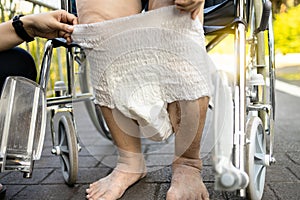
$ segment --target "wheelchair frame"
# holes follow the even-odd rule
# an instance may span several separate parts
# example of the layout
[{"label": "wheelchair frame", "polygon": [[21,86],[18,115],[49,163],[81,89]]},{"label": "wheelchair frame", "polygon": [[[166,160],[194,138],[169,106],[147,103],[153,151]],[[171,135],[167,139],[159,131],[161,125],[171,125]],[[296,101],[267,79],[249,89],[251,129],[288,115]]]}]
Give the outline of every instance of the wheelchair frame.
[{"label": "wheelchair frame", "polygon": [[[216,145],[213,152],[215,177],[215,189],[225,191],[238,191],[240,196],[252,199],[262,199],[265,177],[265,167],[275,162],[273,154],[275,108],[275,89],[274,40],[270,0],[215,0],[211,2],[207,1],[204,16],[204,24],[205,36],[215,36],[206,44],[207,51],[211,50],[229,34],[234,35],[234,55],[235,59],[233,81],[228,81],[227,75],[221,71],[216,72],[222,77],[217,80],[218,86],[228,92],[223,97],[216,93],[214,98],[224,97],[226,104],[229,123],[224,127],[217,115],[214,116],[214,132],[219,132],[215,136]],[[78,170],[78,152],[81,148],[78,142],[78,138],[72,103],[83,101],[96,128],[105,138],[112,139],[101,112],[95,106],[92,101],[93,97],[90,92],[87,77],[86,57],[81,47],[76,44],[68,44],[63,40],[58,38],[46,41],[38,84],[46,91],[49,78],[53,48],[64,47],[66,51],[67,87],[63,81],[56,82],[54,87],[55,97],[47,99],[47,107],[49,111],[53,148],[51,153],[60,156],[64,180],[68,185],[72,185],[76,182]],[[74,62],[78,62],[81,94],[76,94],[74,87],[75,74],[74,69]],[[264,31],[268,36],[268,64],[265,63]],[[72,11],[72,4],[70,0],[61,0],[61,7],[68,11]],[[217,102],[212,109],[217,112],[223,104]],[[217,17],[224,17],[218,21],[209,21]],[[268,152],[266,143],[268,138]],[[247,47],[249,47],[247,60]],[[256,165],[258,170],[253,169]]]},{"label": "wheelchair frame", "polygon": [[[233,110],[227,117],[232,120],[232,126],[222,127],[219,124],[215,125],[215,132],[222,132],[224,139],[231,140],[230,142],[222,140],[222,136],[216,135],[217,142],[214,153],[214,165],[216,182],[215,183],[215,189],[225,191],[232,191],[239,190],[239,195],[243,197],[247,196],[251,199],[261,199],[263,194],[265,175],[265,167],[270,165],[276,161],[273,155],[275,109],[275,90],[274,39],[272,23],[272,17],[271,2],[267,0],[263,1],[258,0],[250,1],[237,0],[231,1],[229,0],[219,4],[212,12],[220,11],[220,17],[232,6],[236,9],[230,13],[227,19],[225,15],[225,23],[217,26],[209,24],[203,28],[206,30],[206,35],[216,35],[207,45],[208,52],[229,34],[234,34],[234,54],[235,59],[234,68],[235,71],[233,83],[221,83],[231,88],[231,95],[226,106],[230,106]],[[265,62],[264,32],[267,31],[268,39],[268,66]],[[246,54],[246,46],[250,46],[248,52],[250,60],[247,63]],[[269,138],[269,150],[267,151],[265,142]],[[221,122],[215,116],[215,123]],[[258,171],[252,170],[258,165]],[[228,25],[228,18],[233,18]],[[226,76],[223,81],[229,78]],[[255,149],[261,146],[260,150]]]}]

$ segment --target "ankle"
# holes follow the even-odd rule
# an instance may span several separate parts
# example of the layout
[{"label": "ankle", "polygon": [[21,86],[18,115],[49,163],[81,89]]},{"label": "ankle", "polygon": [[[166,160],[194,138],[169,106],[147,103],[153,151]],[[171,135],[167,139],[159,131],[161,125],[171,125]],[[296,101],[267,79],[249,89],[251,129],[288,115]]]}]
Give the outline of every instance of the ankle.
[{"label": "ankle", "polygon": [[175,168],[179,166],[184,166],[193,168],[200,171],[202,170],[202,162],[200,158],[187,158],[182,156],[180,157],[176,157],[173,162],[172,166],[174,167],[172,168]]},{"label": "ankle", "polygon": [[119,155],[118,162],[116,168],[118,170],[123,172],[132,173],[137,173],[142,174],[146,173],[146,167],[144,157],[142,153],[136,153],[123,151],[119,151]]}]

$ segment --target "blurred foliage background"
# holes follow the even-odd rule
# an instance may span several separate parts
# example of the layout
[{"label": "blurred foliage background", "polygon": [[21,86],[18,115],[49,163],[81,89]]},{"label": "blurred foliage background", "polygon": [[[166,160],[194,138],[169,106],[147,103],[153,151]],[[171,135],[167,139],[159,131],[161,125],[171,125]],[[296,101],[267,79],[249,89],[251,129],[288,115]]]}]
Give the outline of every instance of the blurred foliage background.
[{"label": "blurred foliage background", "polygon": [[[276,53],[284,54],[293,53],[300,53],[300,19],[299,15],[300,11],[300,0],[271,0],[272,2],[273,9],[275,44]],[[60,0],[0,0],[0,23],[11,19],[15,15],[20,13],[25,14],[46,12],[50,10],[57,9],[60,5]],[[51,68],[50,80],[49,81],[52,87],[56,80],[60,80],[64,77],[65,71],[62,66],[65,66],[64,49],[59,49],[54,52],[53,65]],[[46,41],[45,39],[36,38],[34,42],[27,44],[23,42],[22,47],[28,50],[34,58],[36,62],[37,68],[41,65],[41,60],[42,58],[44,45]],[[228,53],[228,44],[224,43],[220,48],[217,48],[217,53]]]},{"label": "blurred foliage background", "polygon": [[300,5],[296,5],[298,6],[288,8],[282,7],[283,9],[275,15],[274,25],[275,45],[276,49],[276,53],[280,53],[284,54],[291,53],[299,53],[300,51],[300,15],[299,17],[300,9]]}]

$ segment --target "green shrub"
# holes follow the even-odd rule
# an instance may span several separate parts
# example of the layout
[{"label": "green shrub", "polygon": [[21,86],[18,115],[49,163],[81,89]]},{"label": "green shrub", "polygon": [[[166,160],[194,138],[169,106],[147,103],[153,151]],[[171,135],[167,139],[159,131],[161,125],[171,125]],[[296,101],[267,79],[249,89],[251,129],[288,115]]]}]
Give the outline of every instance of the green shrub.
[{"label": "green shrub", "polygon": [[290,8],[287,13],[282,13],[275,15],[274,26],[275,43],[276,51],[284,54],[289,53],[295,53],[300,52],[300,19],[299,15],[300,11],[300,5],[298,5],[298,6]]}]

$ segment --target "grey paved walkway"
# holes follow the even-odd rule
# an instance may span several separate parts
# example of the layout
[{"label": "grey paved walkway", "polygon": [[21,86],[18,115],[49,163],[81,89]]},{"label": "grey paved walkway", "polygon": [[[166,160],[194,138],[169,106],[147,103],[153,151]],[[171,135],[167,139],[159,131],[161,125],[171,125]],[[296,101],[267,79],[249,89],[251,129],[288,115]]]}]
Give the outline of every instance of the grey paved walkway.
[{"label": "grey paved walkway", "polygon": [[[41,160],[36,161],[32,179],[24,179],[22,173],[18,172],[9,172],[0,174],[0,181],[8,187],[7,192],[6,199],[25,200],[46,200],[50,199],[59,200],[80,200],[85,199],[85,190],[91,182],[107,175],[111,170],[115,162],[116,154],[115,149],[109,140],[102,138],[95,130],[83,108],[80,107],[76,109],[77,120],[80,137],[83,148],[79,155],[79,171],[77,184],[73,187],[68,187],[64,182],[61,172],[59,158],[51,154],[51,145],[49,132],[48,131]],[[300,118],[300,99],[293,96],[278,92],[277,95],[277,104],[276,135],[275,156],[277,160],[276,164],[268,168],[265,187],[264,200],[300,200],[300,130],[299,126]],[[128,190],[122,198],[122,200],[158,200],[165,199],[165,195],[170,183],[171,177],[171,169],[169,165],[172,158],[173,142],[172,138],[164,143],[154,143],[147,140],[143,141],[143,149],[146,154],[147,163],[150,173],[143,179]],[[242,199],[231,193],[225,193],[214,191],[213,187],[214,179],[210,155],[205,153],[203,159],[204,160],[203,179],[209,191],[211,199],[221,200],[226,199]]]}]

